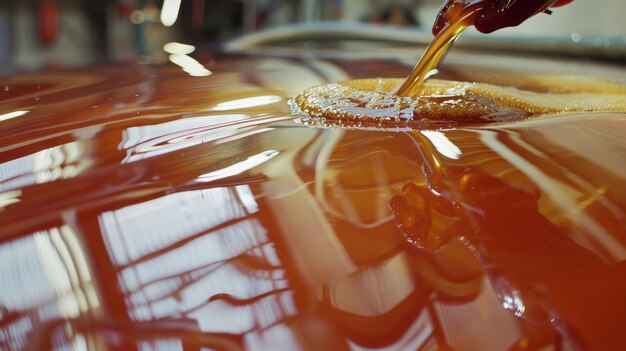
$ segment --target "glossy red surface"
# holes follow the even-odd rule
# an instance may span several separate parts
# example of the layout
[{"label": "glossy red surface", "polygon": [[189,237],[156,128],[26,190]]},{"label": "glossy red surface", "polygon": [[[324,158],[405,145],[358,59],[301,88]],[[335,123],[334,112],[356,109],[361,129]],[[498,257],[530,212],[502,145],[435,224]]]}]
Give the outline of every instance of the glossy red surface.
[{"label": "glossy red surface", "polygon": [[[626,265],[625,112],[555,115],[502,125],[432,131],[313,128],[294,122],[286,100],[309,86],[342,79],[407,74],[409,67],[390,62],[342,62],[271,59],[232,59],[207,66],[214,75],[192,78],[175,66],[107,66],[57,73],[29,74],[3,79],[0,88],[0,273],[0,349],[110,349],[114,350],[289,349],[423,349],[491,350],[514,349],[620,349],[626,345],[623,326],[626,321]],[[441,76],[462,80],[482,71],[450,66]],[[508,74],[490,67],[494,81]]]}]

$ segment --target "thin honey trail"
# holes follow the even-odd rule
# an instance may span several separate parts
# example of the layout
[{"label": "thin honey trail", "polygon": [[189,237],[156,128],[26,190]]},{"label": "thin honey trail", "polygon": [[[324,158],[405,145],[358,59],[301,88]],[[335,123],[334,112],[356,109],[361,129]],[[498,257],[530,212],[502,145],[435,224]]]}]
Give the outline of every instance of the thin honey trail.
[{"label": "thin honey trail", "polygon": [[470,9],[465,9],[460,12],[458,17],[455,18],[440,31],[428,47],[408,77],[398,90],[396,94],[400,96],[415,96],[419,95],[421,85],[429,76],[433,69],[438,67],[455,41],[466,28],[471,24],[476,13],[481,7],[474,7]]}]

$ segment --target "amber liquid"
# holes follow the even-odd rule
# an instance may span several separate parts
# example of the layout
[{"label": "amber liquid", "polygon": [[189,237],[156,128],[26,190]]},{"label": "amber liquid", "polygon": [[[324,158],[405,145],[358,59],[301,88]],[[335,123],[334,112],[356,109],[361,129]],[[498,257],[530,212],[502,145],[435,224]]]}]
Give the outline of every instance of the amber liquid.
[{"label": "amber liquid", "polygon": [[529,78],[521,74],[519,81],[505,78],[506,84],[480,84],[473,79],[468,82],[434,79],[425,84],[426,79],[432,75],[461,33],[470,25],[480,25],[481,30],[492,31],[503,26],[510,26],[542,10],[540,2],[519,2],[505,3],[480,0],[448,0],[439,11],[433,30],[435,37],[408,77],[400,85],[396,79],[378,78],[351,80],[313,87],[302,91],[291,102],[293,115],[302,116],[301,121],[308,125],[366,128],[372,127],[389,128],[435,129],[468,126],[485,126],[489,124],[505,123],[543,115],[576,111],[620,111],[626,109],[626,89],[623,84],[602,79],[546,75],[529,84],[523,83]]},{"label": "amber liquid", "polygon": [[[285,101],[303,88],[295,73],[316,85],[307,62],[281,60],[245,59],[211,65],[211,77],[191,77],[176,67],[94,67],[82,70],[4,78],[0,86],[1,114],[26,110],[24,115],[0,121],[0,350],[86,349],[91,350],[253,350],[456,349],[460,350],[621,349],[626,343],[623,327],[626,314],[626,249],[625,128],[623,112],[570,114],[490,128],[450,128],[439,131],[404,131],[312,128],[294,122]],[[356,78],[396,74],[406,67],[396,63],[364,64],[355,72],[353,63],[333,63]]]},{"label": "amber liquid", "polygon": [[415,96],[419,95],[421,85],[441,63],[457,38],[462,34],[465,29],[471,25],[476,14],[483,6],[482,1],[475,2],[468,5],[463,3],[454,1],[452,4],[440,11],[439,17],[445,17],[443,29],[439,31],[418,62],[406,80],[397,91],[397,94],[401,96]]}]

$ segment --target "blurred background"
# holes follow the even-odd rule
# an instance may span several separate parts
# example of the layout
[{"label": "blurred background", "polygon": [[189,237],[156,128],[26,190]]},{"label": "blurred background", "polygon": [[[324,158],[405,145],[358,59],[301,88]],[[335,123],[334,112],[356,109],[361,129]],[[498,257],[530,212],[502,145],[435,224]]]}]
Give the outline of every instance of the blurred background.
[{"label": "blurred background", "polygon": [[[167,42],[190,43],[216,49],[220,43],[263,30],[307,23],[338,22],[348,26],[363,23],[401,26],[424,35],[429,32],[441,0],[97,0],[0,0],[0,75],[33,70],[66,68],[102,61],[123,61],[132,60],[146,63],[166,61],[168,55],[162,48]],[[626,12],[626,0],[604,0],[600,2],[579,0],[566,7],[557,9],[552,16],[540,14],[518,28],[502,30],[489,37],[515,40],[519,38],[554,37],[576,43],[592,37],[595,46],[626,45],[626,21],[622,18]],[[464,35],[480,36],[475,32]]]}]

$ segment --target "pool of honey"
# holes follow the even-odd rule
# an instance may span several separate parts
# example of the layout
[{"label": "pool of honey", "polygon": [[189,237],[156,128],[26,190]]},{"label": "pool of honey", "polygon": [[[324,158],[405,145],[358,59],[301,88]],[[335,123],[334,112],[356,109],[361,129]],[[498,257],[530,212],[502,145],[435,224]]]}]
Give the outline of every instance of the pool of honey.
[{"label": "pool of honey", "polygon": [[547,75],[540,77],[542,92],[536,91],[540,86],[526,83],[526,89],[515,86],[515,82],[503,85],[430,79],[419,86],[420,94],[413,96],[399,96],[393,91],[402,84],[403,79],[383,78],[355,79],[312,87],[301,92],[290,101],[293,115],[299,116],[303,124],[355,128],[364,128],[368,127],[422,129],[427,130],[495,125],[566,112],[602,112],[626,110],[626,85],[616,81],[579,76],[574,85],[571,77]]},{"label": "pool of honey", "polygon": [[[189,350],[223,349],[386,350],[621,349],[626,343],[623,326],[626,321],[626,159],[626,112],[560,114],[477,128],[451,128],[439,130],[314,128],[295,122],[286,101],[304,88],[337,80],[406,73],[409,67],[391,62],[356,63],[244,58],[220,61],[208,67],[214,75],[194,78],[172,66],[101,66],[72,71],[21,75],[3,79],[0,88],[0,289],[0,349]],[[441,73],[445,77],[463,80],[453,69]],[[508,77],[504,70],[493,77]]]}]

